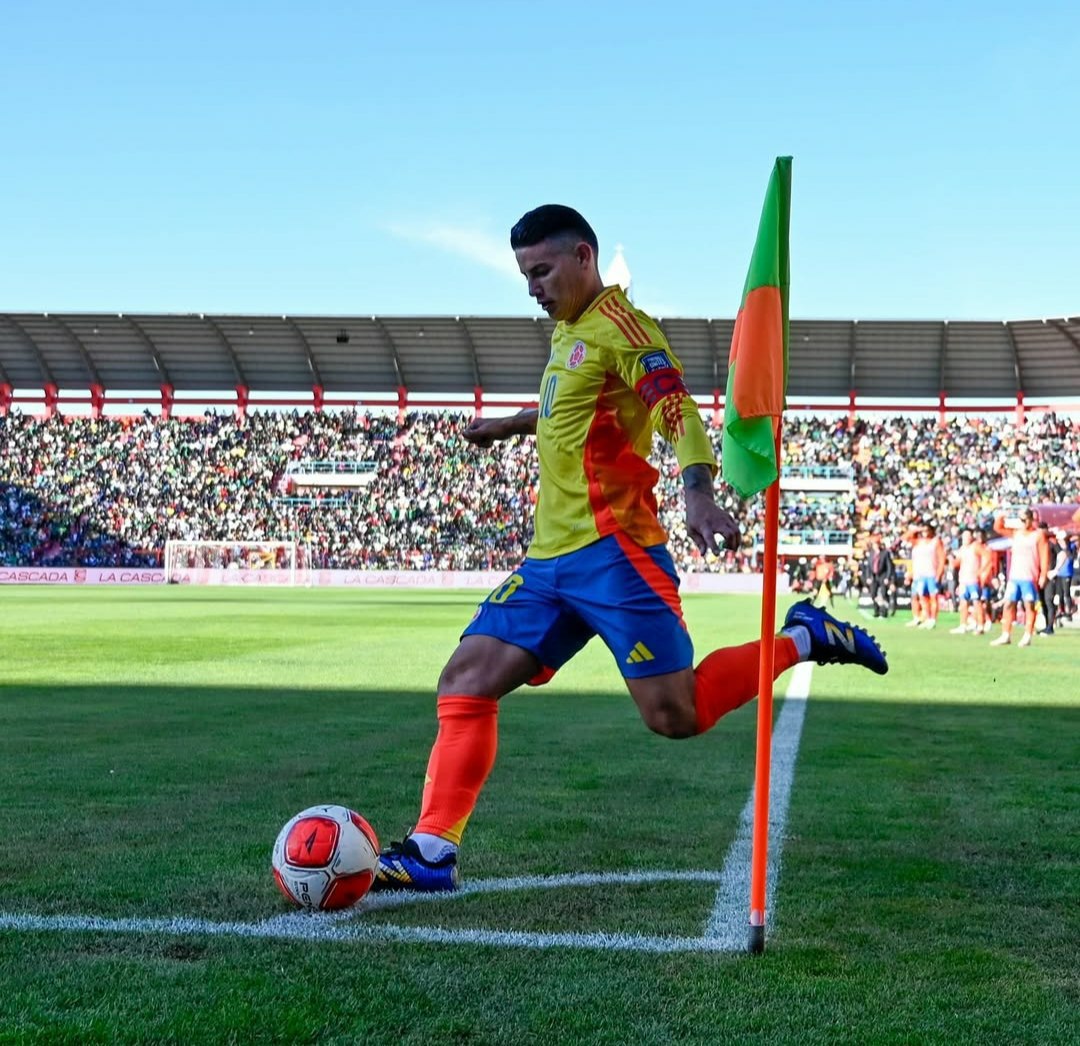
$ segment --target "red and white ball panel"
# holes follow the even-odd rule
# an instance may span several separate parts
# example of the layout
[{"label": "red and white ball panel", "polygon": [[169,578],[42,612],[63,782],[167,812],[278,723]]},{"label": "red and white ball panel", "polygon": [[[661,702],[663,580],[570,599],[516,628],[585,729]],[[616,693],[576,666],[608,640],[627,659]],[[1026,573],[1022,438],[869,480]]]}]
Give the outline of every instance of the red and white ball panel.
[{"label": "red and white ball panel", "polygon": [[272,862],[274,878],[283,895],[295,905],[310,910],[336,910],[356,904],[370,889],[378,859],[379,847],[377,836],[370,824],[357,812],[341,805],[330,804],[310,807],[297,814],[283,826],[274,844]]}]

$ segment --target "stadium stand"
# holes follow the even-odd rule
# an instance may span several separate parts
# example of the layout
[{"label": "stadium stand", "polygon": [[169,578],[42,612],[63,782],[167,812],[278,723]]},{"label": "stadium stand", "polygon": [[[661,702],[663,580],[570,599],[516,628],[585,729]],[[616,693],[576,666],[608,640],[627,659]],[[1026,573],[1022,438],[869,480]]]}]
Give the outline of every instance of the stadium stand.
[{"label": "stadium stand", "polygon": [[[412,569],[508,569],[518,562],[529,539],[537,466],[530,440],[514,440],[480,452],[459,435],[466,413],[422,410],[398,416],[374,411],[290,411],[172,418],[148,414],[125,418],[29,417],[15,411],[0,419],[0,561],[5,565],[159,565],[166,538],[251,541],[291,537],[311,547],[314,567]],[[1080,425],[1052,413],[1032,414],[1021,427],[1010,418],[958,417],[941,424],[935,418],[791,418],[786,431],[785,459],[790,470],[829,467],[851,472],[851,500],[799,494],[785,500],[783,528],[817,538],[832,533],[852,534],[857,553],[871,527],[881,530],[899,558],[908,554],[901,537],[914,520],[931,520],[954,542],[963,526],[988,526],[999,504],[1072,500],[1080,473]],[[741,504],[729,494],[725,505],[741,519],[744,547],[716,561],[703,562],[684,532],[678,464],[658,439],[654,458],[661,477],[656,491],[676,562],[683,570],[752,571],[763,531],[762,498]],[[319,461],[329,479],[305,488],[305,497],[285,497],[290,475],[302,461]],[[371,482],[336,486],[326,462],[366,462]],[[720,429],[711,430],[719,451]]]},{"label": "stadium stand", "polygon": [[[505,408],[533,403],[553,326],[545,318],[415,317],[331,317],[0,313],[0,561],[5,565],[148,566],[160,563],[165,540],[295,540],[310,548],[315,567],[462,570],[511,568],[528,542],[537,468],[529,441],[514,441],[480,454],[459,435],[463,417],[498,402]],[[964,525],[986,525],[995,504],[1076,499],[1080,437],[1074,422],[1027,406],[1034,397],[1059,402],[1080,397],[1080,318],[1004,322],[791,321],[781,549],[791,558],[860,553],[870,528],[880,528],[899,559],[907,555],[900,539],[912,520],[931,518],[951,541]],[[683,530],[681,488],[674,459],[657,443],[658,498],[676,562],[684,570],[753,571],[763,531],[760,498],[744,505],[723,494],[743,525],[743,547],[704,563]],[[708,420],[717,427],[733,320],[661,319]],[[899,416],[916,397],[937,417]],[[133,416],[109,417],[118,405]],[[65,414],[75,404],[88,417]]]}]

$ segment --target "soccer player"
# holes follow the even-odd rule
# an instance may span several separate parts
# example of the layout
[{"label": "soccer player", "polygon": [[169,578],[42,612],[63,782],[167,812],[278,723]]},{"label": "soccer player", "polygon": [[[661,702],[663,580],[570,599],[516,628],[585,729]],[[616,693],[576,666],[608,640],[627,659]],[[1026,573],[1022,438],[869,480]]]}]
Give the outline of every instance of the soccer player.
[{"label": "soccer player", "polygon": [[[456,886],[458,845],[495,758],[499,699],[524,684],[542,684],[598,634],[614,657],[647,728],[666,737],[689,737],[710,730],[717,720],[756,696],[760,642],[714,650],[693,668],[693,649],[681,609],[678,580],[652,492],[659,475],[647,461],[654,430],[673,445],[684,479],[687,531],[702,553],[739,545],[739,527],[714,499],[715,458],[697,406],[687,391],[682,369],[659,327],[616,287],[605,287],[597,268],[597,237],[583,217],[569,207],[548,204],[526,214],[511,230],[511,245],[530,294],[556,322],[549,360],[541,380],[539,406],[508,418],[474,419],[463,436],[480,448],[516,436],[536,434],[541,476],[534,535],[523,563],[482,602],[437,682],[437,728],[415,828],[381,854],[374,887],[442,891]],[[775,647],[775,675],[802,661],[857,664],[883,675],[888,669],[885,654],[865,630],[839,621],[807,600],[790,608]]]},{"label": "soccer player", "polygon": [[[496,757],[498,700],[524,684],[542,685],[596,634],[609,646],[646,727],[668,738],[698,735],[756,696],[760,642],[713,650],[693,668],[693,648],[682,614],[677,577],[652,492],[659,475],[648,461],[654,429],[673,445],[683,476],[687,531],[701,552],[738,547],[739,526],[714,500],[715,458],[699,412],[683,381],[682,369],[658,325],[631,303],[617,286],[605,287],[598,272],[596,235],[580,213],[560,205],[545,205],[525,214],[511,229],[510,243],[530,294],[556,323],[537,407],[510,417],[473,420],[463,435],[479,448],[520,435],[536,435],[540,472],[533,540],[521,565],[482,602],[438,679],[438,731],[427,766],[419,819],[407,837],[382,852],[373,889],[450,890],[457,886],[457,847]],[[882,675],[888,670],[884,653],[870,635],[803,601],[790,608],[775,647],[776,675],[802,661],[858,664]]]},{"label": "soccer player", "polygon": [[958,563],[957,596],[959,603],[960,624],[951,630],[951,634],[964,634],[970,632],[982,632],[984,619],[981,587],[979,583],[980,553],[971,530],[963,530],[961,538],[961,545],[956,555]]},{"label": "soccer player", "polygon": [[1046,583],[1049,566],[1048,548],[1045,534],[1035,526],[1035,515],[1032,509],[1026,508],[1021,512],[1019,528],[1008,527],[1003,516],[996,517],[994,524],[994,531],[1011,539],[1010,557],[1002,618],[1002,633],[990,643],[995,647],[1011,643],[1011,634],[1016,615],[1017,604],[1023,600],[1025,615],[1025,631],[1018,645],[1022,647],[1030,646],[1035,629],[1036,614],[1039,592]]},{"label": "soccer player", "polygon": [[994,594],[993,583],[995,568],[995,558],[993,552],[986,543],[985,534],[980,528],[973,532],[978,565],[977,582],[980,592],[980,608],[976,612],[978,622],[981,613],[981,632],[985,634],[990,631],[993,623],[992,604]]},{"label": "soccer player", "polygon": [[929,629],[936,628],[939,606],[939,592],[946,561],[944,546],[933,524],[928,523],[909,531],[905,539],[912,543],[911,565],[912,569],[912,621],[907,623],[909,627],[919,626]]}]

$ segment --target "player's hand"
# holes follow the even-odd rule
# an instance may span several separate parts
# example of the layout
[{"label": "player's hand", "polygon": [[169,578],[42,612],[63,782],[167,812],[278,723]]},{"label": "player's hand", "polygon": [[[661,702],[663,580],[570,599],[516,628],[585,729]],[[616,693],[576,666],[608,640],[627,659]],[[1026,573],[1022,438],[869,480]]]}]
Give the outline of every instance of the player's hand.
[{"label": "player's hand", "polygon": [[497,440],[505,438],[505,429],[504,418],[474,418],[463,431],[463,436],[467,441],[480,448],[489,448]]},{"label": "player's hand", "polygon": [[[703,555],[708,551],[719,556],[722,546],[732,550],[739,548],[741,534],[738,525],[733,517],[726,511],[718,506],[712,498],[704,493],[689,489],[685,491],[686,505],[686,524],[687,530],[696,547]],[[717,535],[721,540],[718,544]]]}]

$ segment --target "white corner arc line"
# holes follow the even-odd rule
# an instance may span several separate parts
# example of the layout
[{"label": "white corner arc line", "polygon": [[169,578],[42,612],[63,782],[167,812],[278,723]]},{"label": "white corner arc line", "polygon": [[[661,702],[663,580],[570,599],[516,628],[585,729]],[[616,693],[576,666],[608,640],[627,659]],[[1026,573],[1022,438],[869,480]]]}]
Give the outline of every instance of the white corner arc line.
[{"label": "white corner arc line", "polygon": [[[766,871],[766,895],[768,904],[775,906],[786,820],[813,665],[808,661],[795,666],[782,708],[773,729],[769,797],[769,841]],[[741,814],[738,830],[725,858],[721,874],[722,881],[703,935],[722,944],[721,950],[738,950],[745,947],[749,923],[749,902],[755,791],[753,787]],[[776,927],[773,919],[769,928]]]}]

